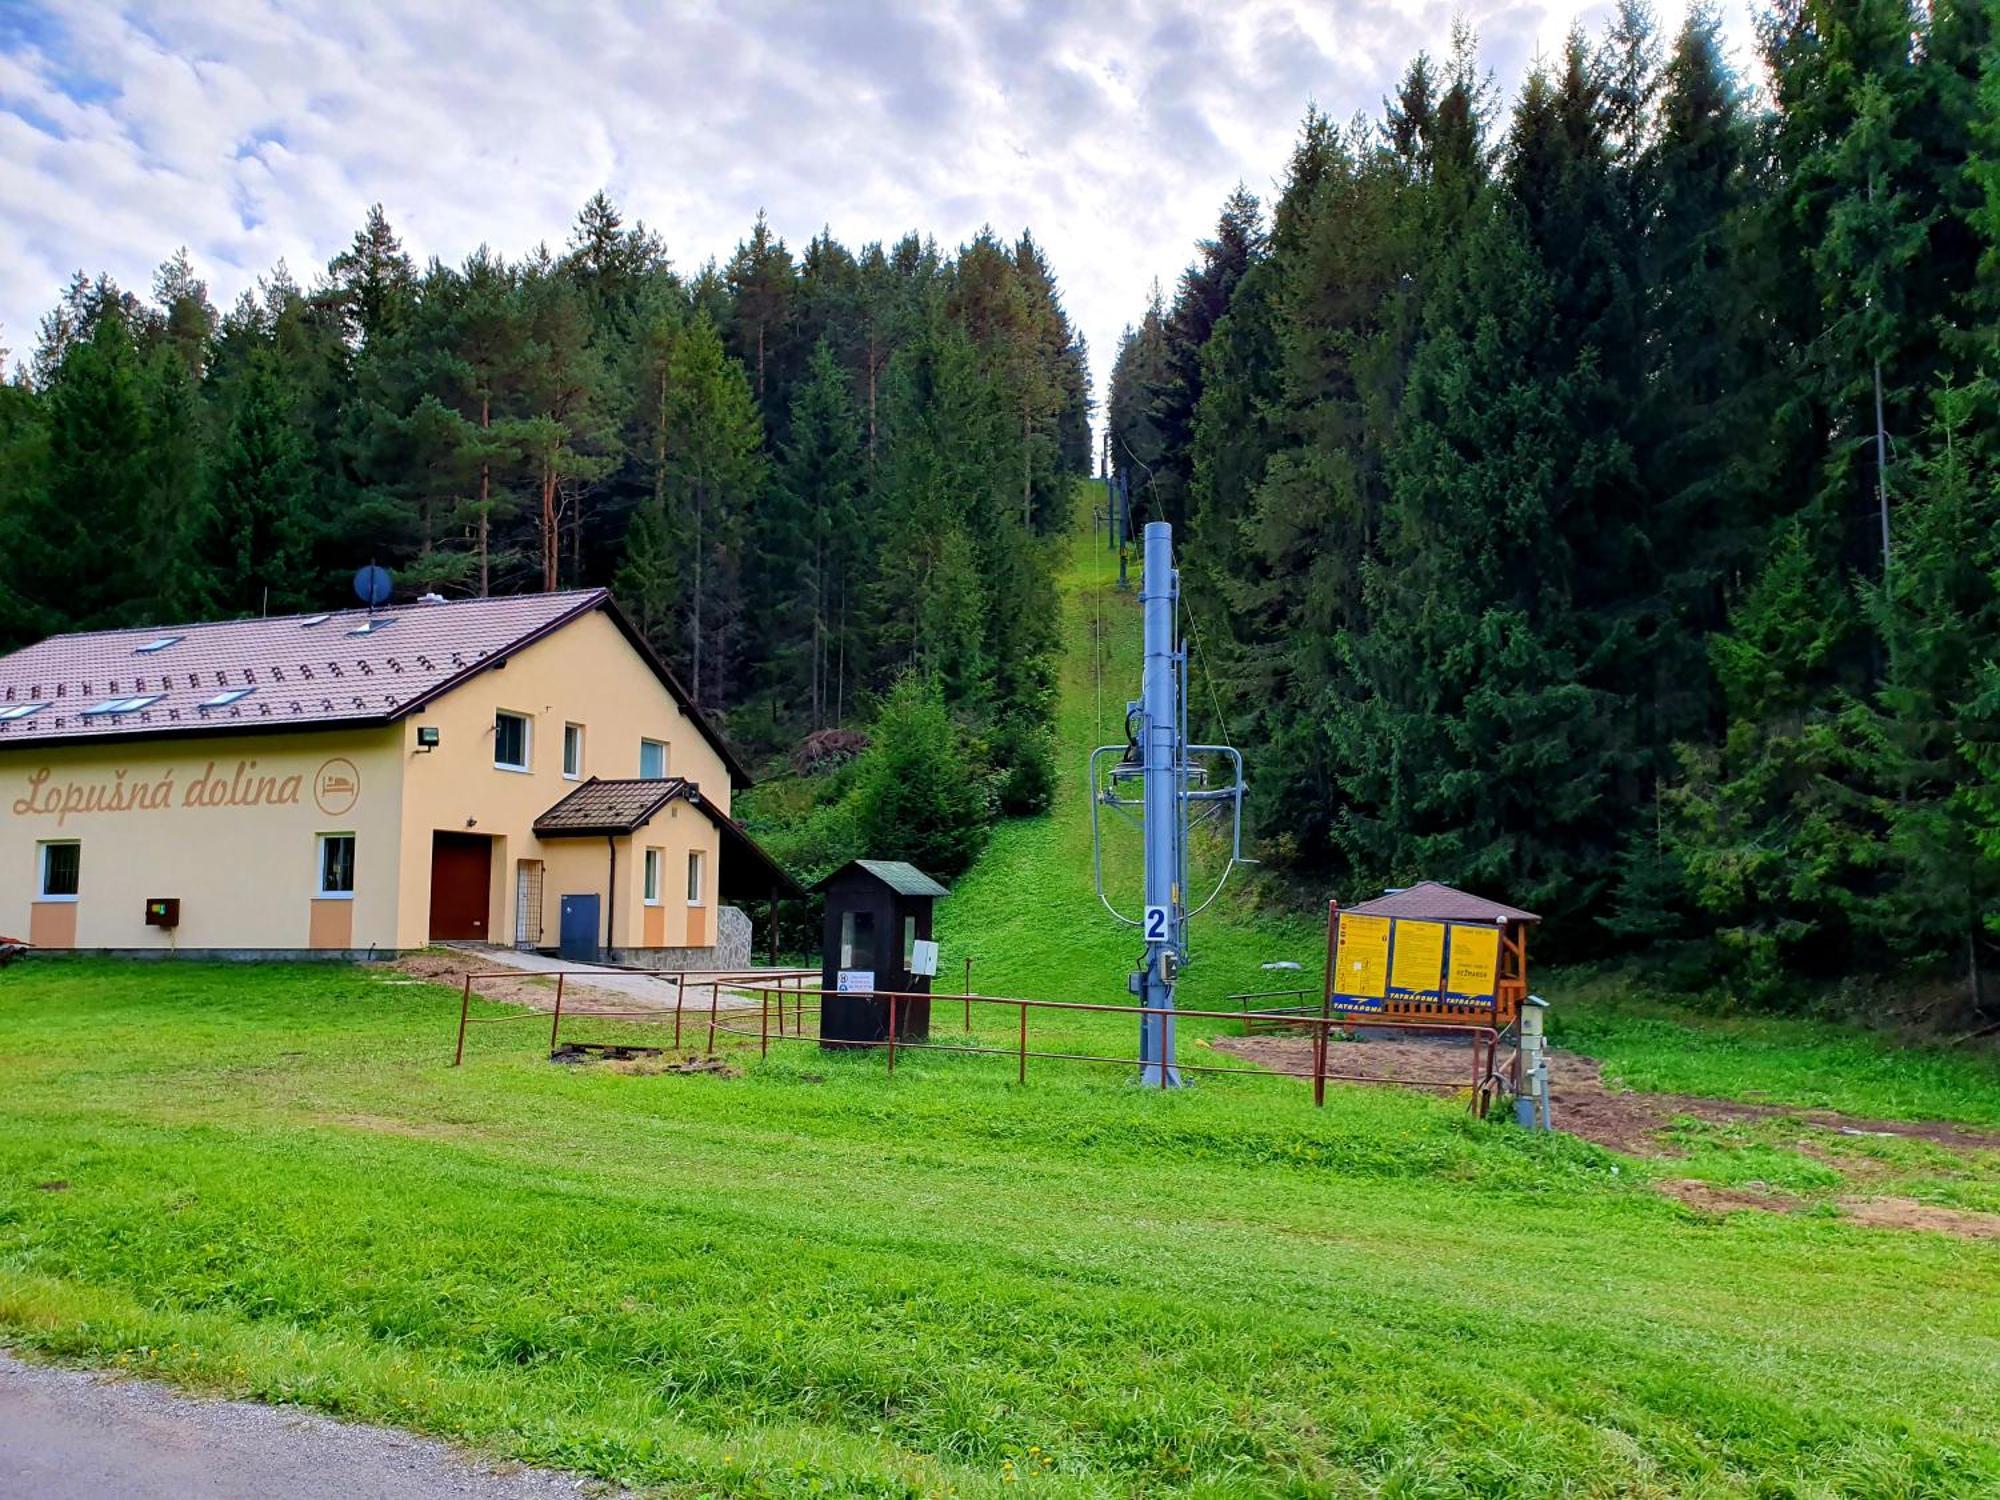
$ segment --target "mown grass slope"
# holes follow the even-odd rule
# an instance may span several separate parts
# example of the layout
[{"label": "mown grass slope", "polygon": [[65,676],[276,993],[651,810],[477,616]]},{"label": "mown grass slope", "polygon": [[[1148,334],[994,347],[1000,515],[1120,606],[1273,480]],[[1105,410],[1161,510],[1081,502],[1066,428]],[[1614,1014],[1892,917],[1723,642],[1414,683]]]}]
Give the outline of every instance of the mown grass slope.
[{"label": "mown grass slope", "polygon": [[[1077,521],[1069,535],[1067,565],[1058,573],[1063,635],[1056,717],[1058,792],[1049,815],[1003,822],[984,853],[938,908],[938,933],[943,949],[940,991],[963,985],[963,958],[973,957],[972,986],[988,994],[1126,1003],[1125,979],[1142,950],[1135,928],[1121,924],[1101,907],[1093,883],[1087,758],[1092,746],[1123,743],[1125,706],[1140,693],[1141,627],[1134,560],[1129,591],[1117,591],[1118,559],[1090,524],[1090,507],[1103,488],[1093,483],[1079,487]],[[1324,965],[1324,925],[1292,914],[1251,911],[1238,899],[1239,881],[1193,927],[1193,959],[1180,987],[1179,1004],[1192,1009],[1223,1008],[1231,994],[1301,985],[1317,988]],[[1104,859],[1110,896],[1121,911],[1136,918],[1141,905],[1138,832],[1115,813],[1105,813]],[[1196,843],[1191,878],[1195,903],[1201,902],[1224,871],[1218,824]],[[1207,656],[1197,653],[1191,690],[1195,738],[1219,737]],[[1265,972],[1263,963],[1300,963],[1299,972]]]},{"label": "mown grass slope", "polygon": [[1162,1096],[1088,1069],[1041,1064],[1025,1089],[988,1059],[845,1057],[794,1045],[728,1079],[549,1065],[540,1020],[475,1027],[465,1068],[448,1068],[457,996],[377,969],[31,964],[0,975],[0,1337],[33,1349],[473,1439],[507,1453],[690,1494],[1046,1494],[1978,1495],[2000,1488],[2000,1252],[1991,1244],[1852,1226],[1831,1215],[1695,1214],[1650,1190],[1651,1168],[1565,1138],[1536,1138],[1413,1095],[1337,1088],[1323,1112],[1291,1080],[1243,1078]]}]

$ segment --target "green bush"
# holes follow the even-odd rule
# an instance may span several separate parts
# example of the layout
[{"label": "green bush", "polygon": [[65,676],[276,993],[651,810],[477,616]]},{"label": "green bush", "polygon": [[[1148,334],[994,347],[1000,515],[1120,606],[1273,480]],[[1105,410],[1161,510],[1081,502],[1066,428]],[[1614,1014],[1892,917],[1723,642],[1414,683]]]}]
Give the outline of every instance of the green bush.
[{"label": "green bush", "polygon": [[1058,776],[1051,736],[1043,729],[1033,725],[1002,723],[988,736],[987,757],[994,774],[995,794],[1000,812],[1008,816],[1025,816],[1047,812],[1052,805]]},{"label": "green bush", "polygon": [[991,817],[991,800],[961,731],[952,719],[934,679],[912,673],[899,680],[886,699],[871,732],[871,747],[855,766],[857,830],[865,857],[905,860],[934,875],[954,876],[969,868],[983,846]]}]

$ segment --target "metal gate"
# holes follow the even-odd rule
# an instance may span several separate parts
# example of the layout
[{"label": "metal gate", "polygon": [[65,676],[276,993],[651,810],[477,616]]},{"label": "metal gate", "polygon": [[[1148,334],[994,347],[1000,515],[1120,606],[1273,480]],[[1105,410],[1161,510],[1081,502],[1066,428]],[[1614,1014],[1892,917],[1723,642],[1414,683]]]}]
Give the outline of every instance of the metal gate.
[{"label": "metal gate", "polygon": [[515,930],[515,947],[530,950],[541,947],[543,922],[543,862],[539,860],[519,860],[517,867],[517,900]]}]

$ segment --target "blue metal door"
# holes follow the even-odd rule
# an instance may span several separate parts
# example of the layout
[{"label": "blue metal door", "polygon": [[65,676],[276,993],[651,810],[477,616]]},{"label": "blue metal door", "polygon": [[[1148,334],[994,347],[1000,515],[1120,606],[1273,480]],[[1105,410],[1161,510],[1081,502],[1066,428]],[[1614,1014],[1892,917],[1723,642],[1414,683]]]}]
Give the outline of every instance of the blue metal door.
[{"label": "blue metal door", "polygon": [[559,936],[559,953],[561,958],[568,961],[594,963],[599,960],[600,896],[593,894],[566,894],[561,897]]}]

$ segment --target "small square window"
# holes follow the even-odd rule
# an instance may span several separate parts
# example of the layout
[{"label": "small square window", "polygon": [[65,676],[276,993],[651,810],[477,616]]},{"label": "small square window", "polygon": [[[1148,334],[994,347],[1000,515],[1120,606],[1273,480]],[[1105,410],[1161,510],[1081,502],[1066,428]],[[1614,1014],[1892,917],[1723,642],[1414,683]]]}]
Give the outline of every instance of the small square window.
[{"label": "small square window", "polygon": [[572,723],[565,725],[564,731],[562,775],[569,779],[580,779],[583,773],[584,751],[584,726]]},{"label": "small square window", "polygon": [[257,690],[253,687],[244,687],[229,690],[219,693],[199,705],[203,708],[217,708],[230,706],[250,696]]},{"label": "small square window", "polygon": [[705,850],[691,850],[688,855],[687,872],[687,900],[690,905],[700,905],[704,898],[705,862]]},{"label": "small square window", "polygon": [[521,715],[502,711],[495,714],[495,740],[494,765],[500,768],[524,771],[529,769],[529,719]]},{"label": "small square window", "polygon": [[80,843],[76,841],[44,843],[40,845],[40,874],[39,893],[43,900],[76,900],[80,887]]},{"label": "small square window", "polygon": [[396,617],[371,617],[345,631],[348,636],[369,636],[380,632],[395,623]]},{"label": "small square window", "polygon": [[355,889],[355,836],[351,834],[328,834],[319,836],[318,895],[322,898],[352,897]]},{"label": "small square window", "polygon": [[32,702],[0,705],[0,721],[25,719],[37,713],[48,706],[46,702]]},{"label": "small square window", "polygon": [[169,635],[154,639],[135,648],[135,654],[155,654],[164,650],[181,641],[184,637],[180,635]]},{"label": "small square window", "polygon": [[664,742],[647,739],[641,741],[638,778],[648,780],[665,779],[668,775],[668,747]]},{"label": "small square window", "polygon": [[647,905],[660,905],[661,864],[662,864],[661,852],[658,848],[647,848],[644,852],[644,899]]}]

